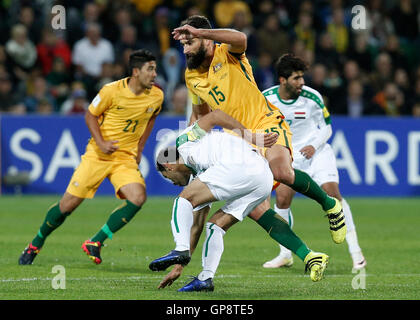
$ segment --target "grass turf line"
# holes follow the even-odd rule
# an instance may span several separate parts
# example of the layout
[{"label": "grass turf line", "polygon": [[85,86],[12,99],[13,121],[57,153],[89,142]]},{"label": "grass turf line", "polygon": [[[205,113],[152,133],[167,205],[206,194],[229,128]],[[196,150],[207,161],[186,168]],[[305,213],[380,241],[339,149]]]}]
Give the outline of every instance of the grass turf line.
[{"label": "grass turf line", "polygon": [[[32,266],[18,266],[17,261],[23,249],[34,236],[45,216],[46,209],[60,197],[42,196],[32,196],[17,197],[1,196],[0,201],[0,286],[0,299],[105,299],[184,300],[193,299],[244,300],[328,299],[333,300],[420,299],[420,273],[417,266],[420,256],[418,249],[418,235],[420,199],[388,199],[347,198],[352,210],[361,246],[368,263],[366,270],[366,290],[352,288],[353,277],[351,260],[346,243],[339,245],[333,243],[329,234],[327,220],[315,202],[297,197],[292,206],[295,222],[294,230],[311,249],[329,254],[330,260],[325,279],[314,284],[303,272],[304,264],[295,256],[293,267],[284,269],[264,269],[261,264],[278,254],[278,246],[251,218],[235,225],[225,236],[225,250],[214,281],[216,291],[209,293],[179,293],[175,291],[189,280],[187,275],[197,275],[201,269],[201,247],[205,236],[201,237],[199,245],[183,275],[170,287],[160,290],[155,289],[166,272],[152,273],[147,266],[152,260],[170,251],[174,247],[170,226],[171,211],[173,199],[168,197],[150,197],[136,217],[111,240],[107,240],[102,252],[103,263],[96,267],[80,248],[83,241],[97,232],[120,201],[110,197],[98,197],[84,202],[48,240]],[[54,276],[51,269],[56,265],[64,265],[66,273],[66,290],[53,290],[51,283]],[[212,213],[220,206],[214,206]]]}]

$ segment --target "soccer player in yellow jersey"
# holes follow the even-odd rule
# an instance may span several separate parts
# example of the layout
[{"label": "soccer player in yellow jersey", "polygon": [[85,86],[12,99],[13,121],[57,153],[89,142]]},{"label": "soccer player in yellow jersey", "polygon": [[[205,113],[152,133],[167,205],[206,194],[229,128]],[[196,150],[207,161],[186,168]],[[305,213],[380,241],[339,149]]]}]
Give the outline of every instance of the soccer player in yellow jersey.
[{"label": "soccer player in yellow jersey", "polygon": [[[252,69],[245,55],[247,44],[247,38],[244,33],[231,29],[212,29],[209,21],[206,17],[194,15],[188,18],[177,28],[173,32],[173,37],[182,44],[187,63],[185,78],[186,84],[192,96],[193,106],[191,122],[199,118],[212,110],[219,109],[236,119],[244,126],[252,131],[273,132],[278,134],[278,139],[276,144],[265,150],[264,154],[269,163],[275,180],[289,186],[294,190],[303,194],[317,201],[326,212],[329,219],[331,234],[334,242],[339,243],[344,241],[346,232],[341,204],[337,199],[329,196],[305,173],[292,167],[292,157],[291,132],[280,110],[268,102],[257,86],[253,76]],[[265,214],[270,207],[267,200],[249,215],[265,229],[268,225],[267,221],[276,218]],[[297,77],[294,82],[303,84],[303,77]],[[302,91],[297,90],[297,96]]]},{"label": "soccer player in yellow jersey", "polygon": [[114,210],[105,224],[93,237],[83,243],[82,248],[96,264],[101,263],[100,250],[104,242],[108,238],[112,239],[113,234],[123,227],[134,217],[146,200],[145,182],[138,168],[145,143],[152,130],[155,120],[161,109],[164,97],[162,91],[153,84],[156,77],[156,59],[150,51],[142,49],[131,53],[129,60],[129,67],[131,71],[131,76],[108,84],[104,86],[90,104],[85,116],[86,123],[92,136],[81,159],[81,163],[75,171],[63,196],[60,201],[49,208],[45,219],[36,236],[20,256],[19,263],[23,265],[31,264],[43,245],[48,235],[63,223],[67,216],[71,214],[86,198],[93,198],[96,191],[106,177],[114,187],[116,196],[120,199],[125,199],[122,205]]}]

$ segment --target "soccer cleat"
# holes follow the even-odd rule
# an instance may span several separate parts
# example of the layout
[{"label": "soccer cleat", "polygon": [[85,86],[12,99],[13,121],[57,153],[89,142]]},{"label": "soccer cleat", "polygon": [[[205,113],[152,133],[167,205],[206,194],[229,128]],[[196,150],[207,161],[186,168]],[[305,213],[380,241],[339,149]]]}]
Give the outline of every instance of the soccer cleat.
[{"label": "soccer cleat", "polygon": [[183,287],[179,289],[178,288],[178,292],[190,292],[209,291],[214,291],[214,286],[212,278],[209,278],[203,281],[199,280],[198,277],[194,277],[192,281]]},{"label": "soccer cleat", "polygon": [[82,245],[82,247],[81,247],[83,250],[95,264],[100,264],[102,261],[100,254],[101,248],[101,244],[99,241],[95,242],[88,240],[86,240]]},{"label": "soccer cleat", "polygon": [[341,203],[338,199],[335,199],[336,203],[334,207],[326,211],[326,216],[328,217],[330,226],[330,231],[333,241],[338,244],[343,243],[346,237],[346,232],[347,228],[345,223],[345,219]]},{"label": "soccer cleat", "polygon": [[291,267],[293,264],[293,257],[290,255],[286,256],[286,255],[279,254],[278,256],[271,260],[264,263],[263,266],[265,268],[274,268],[287,267]]},{"label": "soccer cleat", "polygon": [[164,256],[154,260],[149,264],[149,268],[153,271],[162,271],[164,270],[170,266],[176,264],[180,264],[184,266],[188,264],[191,259],[189,254],[189,250],[182,251],[172,250],[170,253]]},{"label": "soccer cleat", "polygon": [[20,266],[21,265],[29,265],[33,264],[33,261],[39,252],[40,250],[40,248],[34,246],[30,243],[24,250],[21,255],[18,262]]},{"label": "soccer cleat", "polygon": [[304,260],[305,266],[305,273],[308,269],[310,272],[310,276],[312,281],[316,282],[322,280],[324,273],[329,261],[329,256],[323,253],[320,253],[311,251],[305,258]]}]

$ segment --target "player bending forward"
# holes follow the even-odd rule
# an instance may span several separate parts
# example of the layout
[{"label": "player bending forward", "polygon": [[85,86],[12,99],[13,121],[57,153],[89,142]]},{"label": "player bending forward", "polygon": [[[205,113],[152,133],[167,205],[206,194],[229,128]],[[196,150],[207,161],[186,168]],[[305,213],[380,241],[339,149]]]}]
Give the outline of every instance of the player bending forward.
[{"label": "player bending forward", "polygon": [[[279,109],[269,103],[258,88],[252,73],[252,69],[245,54],[247,46],[247,39],[244,33],[231,29],[212,29],[209,21],[206,17],[194,15],[182,22],[180,27],[173,31],[174,39],[180,41],[186,57],[187,67],[185,74],[186,85],[192,95],[193,104],[191,120],[196,120],[212,110],[221,110],[235,119],[248,129],[254,132],[275,132],[279,135],[275,144],[271,147],[266,149],[263,153],[269,164],[275,180],[289,186],[294,190],[318,202],[326,213],[330,226],[330,233],[335,244],[344,242],[346,232],[341,203],[336,199],[330,196],[316,184],[311,177],[304,172],[293,168],[291,155],[292,151],[291,134],[289,127]],[[264,212],[263,206],[257,208],[249,216],[259,224]],[[263,203],[264,207],[270,204]]]},{"label": "player bending forward", "polygon": [[[329,113],[319,92],[305,85],[303,77],[306,66],[302,60],[289,54],[285,54],[277,60],[276,67],[280,84],[272,87],[262,92],[268,101],[280,109],[289,125],[293,135],[292,143],[293,149],[293,167],[307,173],[327,194],[340,200],[342,204],[347,230],[346,239],[355,269],[360,269],[366,266],[366,261],[359,246],[354,222],[349,205],[341,195],[339,189],[339,177],[334,153],[327,141],[332,134],[331,121]],[[293,223],[293,218],[290,206],[296,191],[283,184],[276,189],[276,200],[275,211],[288,222],[291,228]],[[266,262],[263,266],[267,268],[273,268],[293,265],[293,259],[290,250],[281,246],[281,253],[271,261]]]},{"label": "player bending forward", "polygon": [[[216,125],[229,129],[235,128],[226,126],[226,122],[220,122],[215,118],[228,116],[219,109],[205,116],[188,128],[178,137],[176,147],[168,147],[160,152],[157,159],[158,170],[175,184],[186,187],[175,200],[173,207],[171,225],[176,247],[168,254],[151,262],[149,268],[154,271],[165,270],[169,265],[177,264],[161,283],[159,289],[172,284],[180,275],[183,268],[190,260],[190,252],[197,244],[200,232],[191,239],[190,234],[194,221],[193,211],[216,201],[226,201],[226,204],[213,215],[206,224],[206,236],[202,253],[203,271],[189,283],[177,291],[214,291],[213,280],[223,252],[223,236],[230,227],[245,217],[269,196],[273,186],[273,177],[267,160],[243,139],[224,132],[208,132]],[[261,223],[270,236],[277,239],[304,261],[313,281],[321,281],[328,263],[328,255],[311,251],[294,233],[285,221],[278,216],[273,210],[268,208]],[[196,177],[189,183],[191,173]]]},{"label": "player bending forward", "polygon": [[24,265],[32,264],[48,236],[63,223],[68,216],[82,203],[85,198],[93,198],[96,191],[106,177],[114,186],[116,196],[121,199],[125,199],[124,203],[113,211],[105,225],[90,239],[83,243],[82,248],[94,263],[99,264],[103,261],[100,255],[101,247],[107,238],[112,239],[113,234],[125,226],[136,214],[146,200],[145,182],[138,168],[145,143],[152,130],[156,117],[160,111],[163,100],[163,92],[153,85],[156,77],[156,59],[148,50],[139,50],[130,54],[129,65],[132,76],[105,85],[91,103],[85,117],[86,123],[92,136],[81,159],[81,163],[75,171],[63,196],[60,201],[49,208],[44,221],[34,239],[24,250],[19,259],[19,264]]}]

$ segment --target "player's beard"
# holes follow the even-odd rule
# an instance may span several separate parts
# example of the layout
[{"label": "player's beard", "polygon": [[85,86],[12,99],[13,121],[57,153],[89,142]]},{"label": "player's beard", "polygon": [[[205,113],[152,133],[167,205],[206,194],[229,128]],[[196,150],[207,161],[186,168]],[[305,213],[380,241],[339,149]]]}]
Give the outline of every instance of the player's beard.
[{"label": "player's beard", "polygon": [[296,88],[290,84],[286,82],[285,87],[286,90],[291,100],[292,99],[296,99],[298,98],[300,94],[297,88]]},{"label": "player's beard", "polygon": [[204,61],[206,57],[206,51],[203,44],[202,42],[196,54],[190,54],[186,55],[186,60],[188,69],[197,69]]}]

